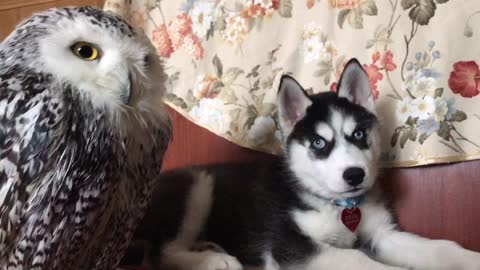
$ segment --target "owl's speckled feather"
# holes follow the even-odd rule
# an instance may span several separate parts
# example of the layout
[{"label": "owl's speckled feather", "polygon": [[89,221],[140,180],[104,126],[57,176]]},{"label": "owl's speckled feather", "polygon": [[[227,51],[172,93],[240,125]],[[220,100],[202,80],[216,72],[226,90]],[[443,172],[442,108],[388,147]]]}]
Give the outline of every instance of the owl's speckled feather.
[{"label": "owl's speckled feather", "polygon": [[[92,7],[52,9],[35,15],[21,24],[0,45],[0,269],[112,269],[116,267],[126,248],[150,198],[171,133],[170,121],[161,101],[166,77],[153,48],[143,34],[135,30],[120,18]],[[74,55],[70,48],[77,41],[86,41],[98,47],[103,55],[97,60],[88,62]]]}]

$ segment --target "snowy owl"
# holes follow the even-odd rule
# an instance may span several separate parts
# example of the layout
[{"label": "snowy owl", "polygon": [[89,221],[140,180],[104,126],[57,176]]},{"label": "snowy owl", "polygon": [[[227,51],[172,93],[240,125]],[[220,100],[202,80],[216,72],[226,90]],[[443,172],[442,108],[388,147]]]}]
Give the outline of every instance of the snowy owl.
[{"label": "snowy owl", "polygon": [[0,45],[0,269],[112,269],[116,267],[126,248],[150,198],[171,134],[170,120],[161,102],[166,76],[153,48],[147,38],[118,17],[90,7],[52,9],[34,15],[20,24]]}]

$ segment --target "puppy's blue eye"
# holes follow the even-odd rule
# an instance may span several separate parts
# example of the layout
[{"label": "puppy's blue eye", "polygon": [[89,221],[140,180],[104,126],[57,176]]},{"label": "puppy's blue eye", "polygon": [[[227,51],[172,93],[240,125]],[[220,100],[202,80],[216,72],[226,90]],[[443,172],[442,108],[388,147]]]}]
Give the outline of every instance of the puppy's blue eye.
[{"label": "puppy's blue eye", "polygon": [[355,130],[353,134],[352,134],[354,139],[357,140],[361,140],[365,138],[365,132],[362,130],[356,130],[356,132]]},{"label": "puppy's blue eye", "polygon": [[326,142],[323,138],[319,138],[312,142],[314,143],[312,144],[314,148],[318,149],[322,149],[326,146]]}]

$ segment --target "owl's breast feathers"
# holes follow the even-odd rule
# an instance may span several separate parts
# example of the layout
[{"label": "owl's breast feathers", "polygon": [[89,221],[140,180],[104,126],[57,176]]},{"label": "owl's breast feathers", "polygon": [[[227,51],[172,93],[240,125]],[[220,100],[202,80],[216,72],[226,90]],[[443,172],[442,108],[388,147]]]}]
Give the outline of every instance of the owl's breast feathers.
[{"label": "owl's breast feathers", "polygon": [[[141,217],[157,174],[170,137],[169,122],[165,125],[145,124],[143,116],[131,117],[129,121],[137,120],[143,123],[122,123],[134,127],[119,129],[108,113],[92,107],[85,98],[65,85],[53,84],[51,77],[40,74],[20,75],[24,73],[12,69],[0,74],[0,269],[8,265],[25,269],[35,265],[45,269],[81,269],[104,269],[118,262],[136,224]],[[117,256],[107,256],[105,252],[118,252]],[[105,241],[106,245],[96,245],[100,241]]]}]

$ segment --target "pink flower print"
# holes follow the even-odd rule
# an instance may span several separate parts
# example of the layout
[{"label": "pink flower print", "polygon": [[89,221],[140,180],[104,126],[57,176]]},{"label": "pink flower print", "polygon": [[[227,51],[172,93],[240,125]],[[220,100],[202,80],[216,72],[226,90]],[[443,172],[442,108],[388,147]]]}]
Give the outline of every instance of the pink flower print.
[{"label": "pink flower print", "polygon": [[383,79],[383,75],[380,71],[380,69],[377,65],[373,64],[368,65],[364,64],[363,67],[366,72],[368,76],[371,88],[371,90],[375,100],[378,99],[379,93],[377,87],[377,82]]},{"label": "pink flower print", "polygon": [[358,7],[361,3],[365,1],[366,0],[329,0],[328,2],[331,9],[335,8],[344,9],[352,9]]},{"label": "pink flower print", "polygon": [[280,6],[280,0],[272,0],[272,7],[274,10],[278,10]]},{"label": "pink flower print", "polygon": [[183,46],[187,52],[198,60],[203,58],[204,51],[197,36],[193,34],[188,34],[183,40]]},{"label": "pink flower print", "polygon": [[313,7],[315,4],[315,0],[307,0],[307,3],[306,4],[308,9],[314,8]]},{"label": "pink flower print", "polygon": [[169,30],[173,44],[173,48],[177,49],[183,44],[183,40],[187,35],[192,33],[192,21],[190,17],[185,13],[181,13],[183,14],[177,15],[175,19],[169,23]]},{"label": "pink flower print", "polygon": [[168,58],[174,52],[174,48],[172,46],[172,42],[169,36],[166,25],[162,24],[153,31],[152,35],[152,39],[153,43],[157,49],[157,53],[162,57]]},{"label": "pink flower print", "polygon": [[338,84],[339,83],[335,82],[330,85],[330,90],[331,92],[335,92],[336,94],[337,90]]},{"label": "pink flower print", "polygon": [[376,64],[376,63],[380,58],[381,56],[379,52],[377,50],[372,56],[372,64]]},{"label": "pink flower print", "polygon": [[245,17],[246,18],[250,18],[259,17],[263,15],[264,14],[264,10],[261,6],[256,4],[251,4],[253,5],[246,6],[248,7],[241,11],[241,16]]},{"label": "pink flower print", "polygon": [[381,63],[382,65],[386,71],[392,71],[396,69],[397,67],[393,61],[393,53],[389,50],[385,52],[382,58]]}]

